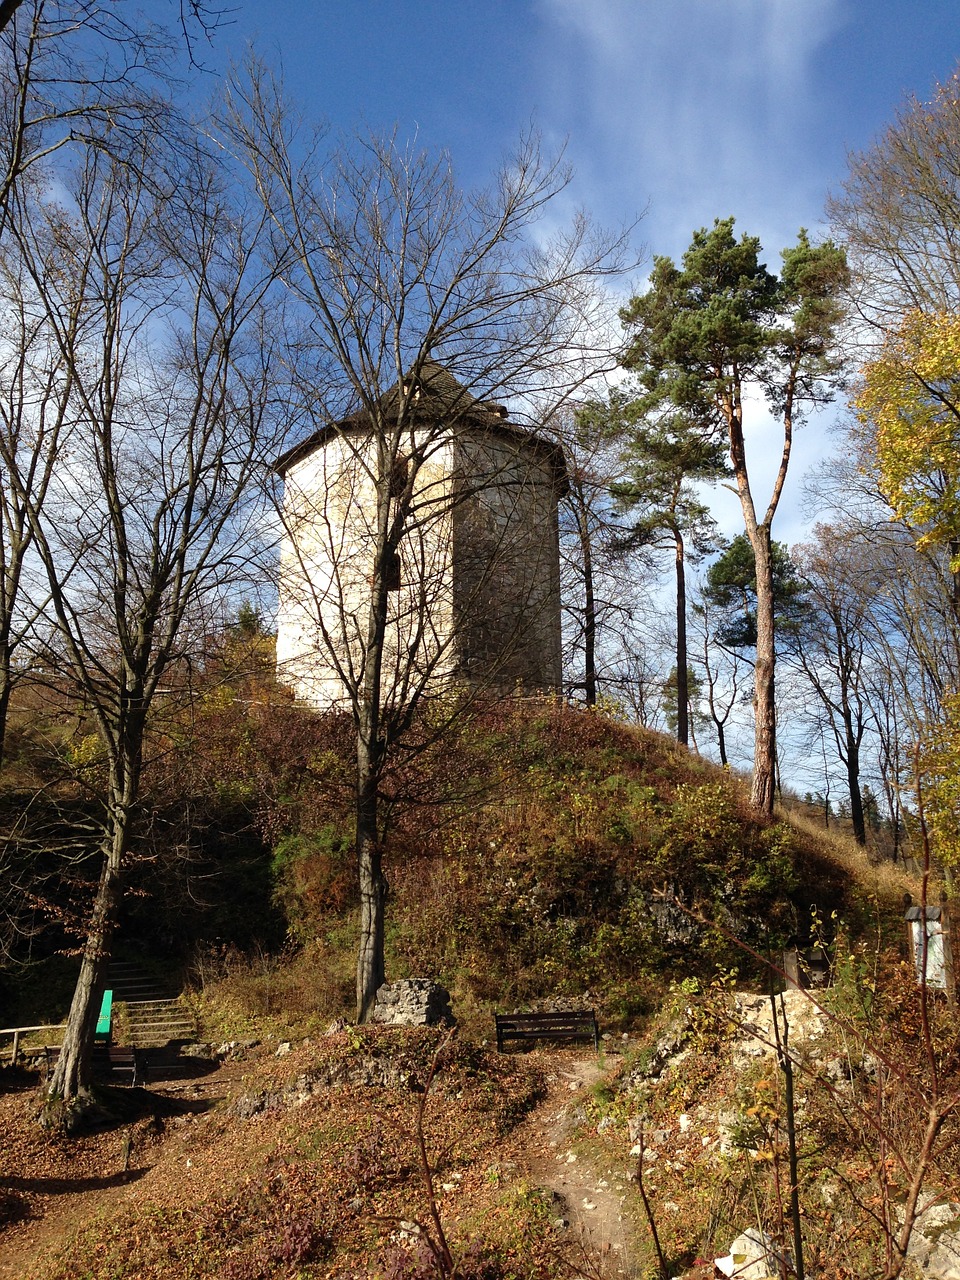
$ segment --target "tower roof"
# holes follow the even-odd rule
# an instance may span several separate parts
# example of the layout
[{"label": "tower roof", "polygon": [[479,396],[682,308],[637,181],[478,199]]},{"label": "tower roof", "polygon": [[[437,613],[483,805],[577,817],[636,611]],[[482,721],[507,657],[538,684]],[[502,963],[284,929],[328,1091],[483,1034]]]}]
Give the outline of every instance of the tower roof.
[{"label": "tower roof", "polygon": [[[481,401],[462,385],[446,367],[428,357],[421,364],[418,374],[409,373],[401,383],[397,382],[380,397],[380,407],[386,419],[395,418],[404,393],[415,407],[415,421],[436,422],[451,418],[452,424],[513,439],[548,457],[553,465],[559,490],[562,494],[567,488],[566,459],[559,444],[508,420],[508,410],[503,404]],[[274,470],[281,474],[336,436],[344,433],[370,431],[373,427],[372,415],[364,409],[322,427],[281,455],[274,464]]]}]

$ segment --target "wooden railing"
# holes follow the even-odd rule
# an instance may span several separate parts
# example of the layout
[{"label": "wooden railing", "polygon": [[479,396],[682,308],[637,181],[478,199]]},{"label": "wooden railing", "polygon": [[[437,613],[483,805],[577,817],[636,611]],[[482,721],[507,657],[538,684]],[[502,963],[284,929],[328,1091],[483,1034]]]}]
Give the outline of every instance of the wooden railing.
[{"label": "wooden railing", "polygon": [[[13,1036],[13,1042],[12,1053],[9,1064],[14,1066],[18,1063],[21,1053],[21,1036],[55,1031],[62,1034],[65,1028],[65,1023],[0,1029],[0,1038]],[[42,1052],[44,1046],[39,1046],[37,1052]]]}]

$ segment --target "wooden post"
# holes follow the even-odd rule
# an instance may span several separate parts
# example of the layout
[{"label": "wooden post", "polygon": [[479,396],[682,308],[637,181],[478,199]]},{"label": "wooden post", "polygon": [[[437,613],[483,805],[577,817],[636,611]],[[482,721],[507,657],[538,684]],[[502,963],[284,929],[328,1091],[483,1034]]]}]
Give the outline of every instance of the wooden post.
[{"label": "wooden post", "polygon": [[18,1062],[19,1054],[20,1032],[19,1030],[15,1030],[13,1035],[12,1066],[16,1067]]}]

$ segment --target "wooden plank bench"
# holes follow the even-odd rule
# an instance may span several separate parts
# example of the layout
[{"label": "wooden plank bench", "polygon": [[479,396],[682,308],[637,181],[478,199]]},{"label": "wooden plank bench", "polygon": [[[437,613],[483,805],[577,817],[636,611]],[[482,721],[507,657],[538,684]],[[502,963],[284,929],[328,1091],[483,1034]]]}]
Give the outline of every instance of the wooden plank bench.
[{"label": "wooden plank bench", "polygon": [[504,1042],[510,1040],[526,1041],[548,1040],[593,1041],[595,1050],[599,1051],[599,1032],[594,1010],[533,1013],[495,1014],[495,1020],[498,1052],[504,1052]]},{"label": "wooden plank bench", "polygon": [[[94,1045],[93,1066],[97,1074],[113,1076],[129,1074],[131,1086],[142,1085],[148,1082],[149,1077],[150,1063],[147,1051],[130,1046],[105,1045],[101,1043]],[[45,1062],[45,1078],[48,1079],[60,1054],[60,1046],[46,1046],[43,1051]]]},{"label": "wooden plank bench", "polygon": [[110,988],[103,993],[99,1015],[94,1037],[94,1043],[110,1045],[112,1038],[112,1014],[113,992]]}]

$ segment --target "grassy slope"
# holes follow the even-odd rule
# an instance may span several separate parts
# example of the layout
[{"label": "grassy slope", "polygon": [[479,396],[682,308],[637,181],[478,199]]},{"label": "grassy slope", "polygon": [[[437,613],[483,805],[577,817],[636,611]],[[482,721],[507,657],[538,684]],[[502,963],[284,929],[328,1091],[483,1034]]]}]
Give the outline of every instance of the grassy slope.
[{"label": "grassy slope", "polygon": [[[490,1035],[489,1010],[551,995],[591,993],[606,1026],[633,1026],[658,1017],[670,984],[695,978],[706,991],[720,968],[756,977],[756,963],[731,940],[734,933],[762,951],[809,927],[812,906],[825,922],[837,911],[849,940],[899,941],[902,876],[874,865],[854,845],[782,814],[772,825],[754,821],[740,780],[693,757],[663,737],[553,703],[491,709],[433,750],[425,725],[422,751],[388,780],[397,797],[388,846],[390,976],[431,973],[451,987],[467,1043]],[[413,1099],[405,1086],[374,1093],[354,1084],[239,1121],[232,1099],[288,1083],[327,1059],[363,1056],[368,1033],[347,1032],[282,1059],[254,1053],[213,1111],[199,1119],[172,1121],[133,1197],[112,1197],[102,1226],[36,1274],[72,1280],[176,1274],[254,1280],[267,1275],[387,1274],[394,1262],[385,1218],[425,1213],[409,1129]],[[223,962],[198,1002],[217,1038],[252,1034],[279,1039],[310,1033],[349,1004],[352,957],[352,885],[343,737],[288,707],[221,708],[201,730],[211,747],[189,759],[191,781],[217,776],[206,806],[245,804],[274,849],[278,893],[297,945],[284,960],[259,955]],[[553,1250],[543,1200],[484,1175],[498,1160],[516,1117],[538,1094],[535,1070],[490,1060],[467,1046],[446,1077],[430,1122],[445,1179],[469,1193],[450,1192],[449,1212],[463,1239],[482,1235],[522,1275],[547,1275],[548,1262],[523,1252],[522,1232]],[[721,925],[707,928],[680,912],[668,937],[650,910],[674,894],[693,915]],[[710,1087],[710,1045],[703,1065],[676,1079],[667,1109],[678,1110],[691,1080]],[[630,1104],[614,1101],[607,1136],[624,1148]],[[414,1074],[425,1072],[430,1039],[413,1037]],[[107,1134],[99,1171],[116,1162]],[[363,1270],[359,1258],[380,1258],[376,1270]],[[143,1129],[143,1152],[155,1140]]]},{"label": "grassy slope", "polygon": [[[479,1031],[490,1011],[552,996],[590,993],[608,1024],[627,1026],[655,1011],[672,977],[713,975],[719,967],[755,974],[758,962],[736,940],[773,955],[793,935],[806,940],[816,919],[829,934],[834,912],[856,936],[881,930],[898,942],[904,877],[888,866],[876,866],[851,842],[783,813],[772,823],[757,822],[741,779],[694,756],[663,736],[556,703],[526,703],[494,707],[431,747],[423,725],[424,749],[389,776],[386,787],[396,796],[387,842],[389,976],[435,975],[453,991],[458,1016]],[[336,784],[344,765],[343,749],[312,742],[303,750],[315,767],[269,809],[279,896],[300,954],[286,974],[245,972],[230,983],[233,1016],[243,1016],[245,987],[249,1015],[317,1011],[323,1018],[349,1009],[352,982],[353,880],[348,804]]]}]

